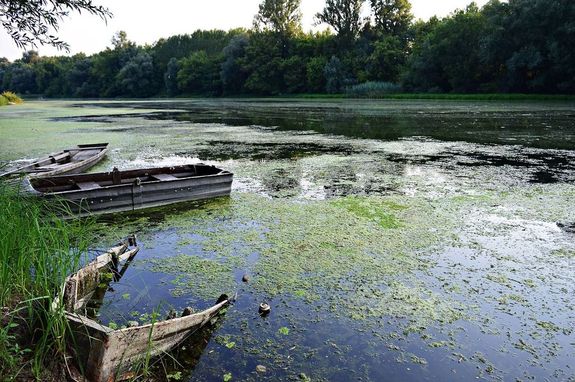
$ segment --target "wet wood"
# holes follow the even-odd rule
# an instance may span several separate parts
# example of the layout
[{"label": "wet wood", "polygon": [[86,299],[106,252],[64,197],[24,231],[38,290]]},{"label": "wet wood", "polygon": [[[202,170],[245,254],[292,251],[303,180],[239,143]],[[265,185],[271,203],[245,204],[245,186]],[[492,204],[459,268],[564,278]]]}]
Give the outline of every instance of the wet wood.
[{"label": "wet wood", "polygon": [[222,295],[215,305],[203,311],[195,313],[188,307],[182,316],[141,326],[133,325],[124,329],[114,330],[95,321],[80,313],[93,295],[94,291],[102,280],[102,275],[109,271],[124,274],[117,268],[123,263],[129,263],[138,251],[138,246],[130,248],[128,240],[99,256],[82,269],[67,278],[61,294],[54,302],[54,308],[64,304],[71,333],[72,340],[69,345],[86,379],[93,382],[102,382],[119,381],[130,377],[131,373],[129,369],[132,364],[147,355],[154,356],[170,350],[215,318],[231,301],[227,296]]}]

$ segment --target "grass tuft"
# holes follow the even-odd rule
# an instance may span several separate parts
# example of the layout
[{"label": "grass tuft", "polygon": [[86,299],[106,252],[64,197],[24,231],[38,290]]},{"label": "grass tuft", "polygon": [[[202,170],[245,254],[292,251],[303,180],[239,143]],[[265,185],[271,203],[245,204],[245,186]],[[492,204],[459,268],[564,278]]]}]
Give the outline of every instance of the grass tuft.
[{"label": "grass tuft", "polygon": [[0,96],[0,106],[3,106],[13,104],[19,104],[23,103],[23,100],[18,96],[14,93],[9,91],[4,91]]},{"label": "grass tuft", "polygon": [[47,369],[56,365],[64,356],[66,349],[66,334],[67,324],[64,309],[52,309],[52,300],[68,275],[78,269],[80,261],[88,246],[91,229],[89,222],[76,220],[64,221],[59,218],[41,201],[24,197],[12,186],[0,182],[0,302],[2,325],[0,331],[0,380],[9,380],[17,378],[33,378],[43,380]]}]

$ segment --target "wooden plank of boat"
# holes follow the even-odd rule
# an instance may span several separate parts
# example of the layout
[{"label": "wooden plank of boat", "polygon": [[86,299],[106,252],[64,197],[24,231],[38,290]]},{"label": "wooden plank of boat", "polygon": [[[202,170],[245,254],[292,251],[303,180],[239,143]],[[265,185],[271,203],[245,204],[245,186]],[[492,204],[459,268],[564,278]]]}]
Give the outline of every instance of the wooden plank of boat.
[{"label": "wooden plank of boat", "polygon": [[81,145],[55,153],[39,159],[31,163],[1,174],[0,177],[21,174],[28,174],[32,177],[46,177],[72,173],[80,173],[93,166],[104,158],[107,153],[107,149],[108,143],[102,143],[100,144],[87,144]]},{"label": "wooden plank of boat", "polygon": [[[115,330],[101,324],[83,314],[79,313],[93,295],[95,289],[104,281],[103,274],[110,271],[120,277],[138,251],[134,241],[131,250],[128,242],[122,243],[100,256],[76,273],[67,278],[60,295],[54,300],[53,308],[63,307],[73,336],[71,349],[74,353],[81,369],[85,372],[84,377],[93,382],[105,382],[123,380],[125,376],[130,376],[126,372],[133,362],[138,360],[148,353],[152,356],[160,354],[175,347],[196,331],[215,319],[232,300],[225,295],[221,296],[213,306],[200,312],[144,325]],[[119,281],[118,277],[114,280]]]},{"label": "wooden plank of boat", "polygon": [[36,178],[25,178],[24,183],[25,189],[35,195],[47,198],[57,198],[65,202],[73,213],[82,215],[128,211],[186,201],[206,199],[230,195],[233,178],[233,174],[215,167],[203,164],[194,164],[181,166],[141,169],[122,171],[115,169],[111,172]]}]

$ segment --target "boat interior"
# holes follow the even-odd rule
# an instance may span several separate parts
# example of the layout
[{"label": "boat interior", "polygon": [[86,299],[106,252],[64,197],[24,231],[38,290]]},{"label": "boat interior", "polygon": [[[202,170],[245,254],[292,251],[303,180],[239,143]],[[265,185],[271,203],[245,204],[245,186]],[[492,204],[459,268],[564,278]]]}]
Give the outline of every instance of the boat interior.
[{"label": "boat interior", "polygon": [[76,148],[65,150],[56,154],[47,157],[33,164],[29,171],[35,172],[50,171],[62,165],[69,163],[77,163],[89,159],[107,147],[107,144],[95,144],[91,145],[80,145]]},{"label": "boat interior", "polygon": [[120,171],[115,168],[112,172],[102,173],[70,175],[33,179],[29,180],[36,191],[47,193],[61,192],[77,190],[94,190],[107,187],[121,185],[129,185],[156,182],[168,182],[176,180],[189,178],[223,174],[229,173],[215,167],[202,164],[192,165],[147,169]]}]

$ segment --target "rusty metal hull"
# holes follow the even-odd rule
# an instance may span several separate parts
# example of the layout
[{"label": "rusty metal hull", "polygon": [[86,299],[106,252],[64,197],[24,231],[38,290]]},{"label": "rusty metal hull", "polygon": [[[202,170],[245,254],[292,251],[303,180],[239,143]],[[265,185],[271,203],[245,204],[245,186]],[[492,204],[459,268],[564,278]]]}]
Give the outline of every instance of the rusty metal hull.
[{"label": "rusty metal hull", "polygon": [[193,165],[147,169],[103,173],[87,174],[36,179],[25,179],[25,186],[31,193],[48,198],[57,198],[63,200],[73,213],[82,215],[96,213],[108,213],[124,211],[129,211],[165,205],[179,202],[214,198],[230,195],[233,178],[233,174],[214,167],[201,164]]}]

